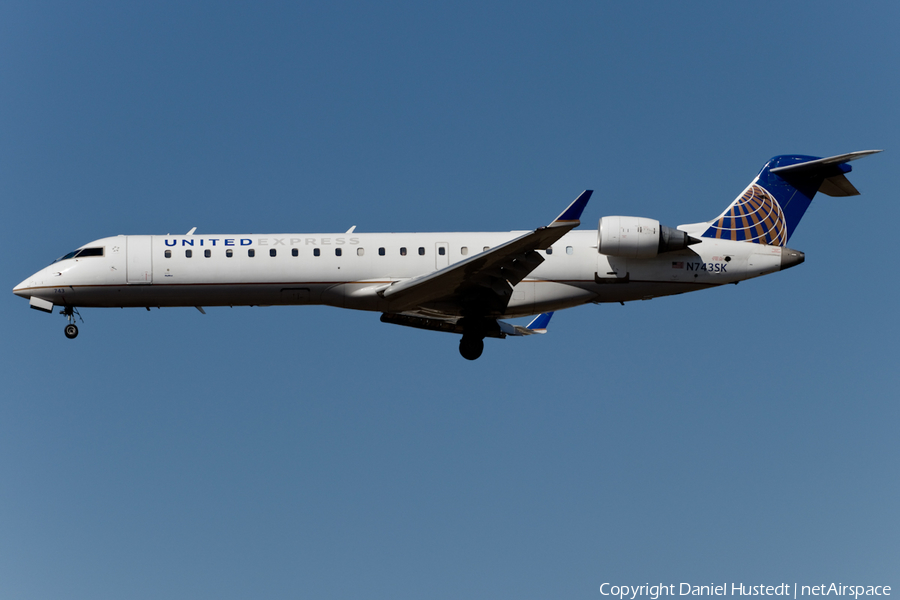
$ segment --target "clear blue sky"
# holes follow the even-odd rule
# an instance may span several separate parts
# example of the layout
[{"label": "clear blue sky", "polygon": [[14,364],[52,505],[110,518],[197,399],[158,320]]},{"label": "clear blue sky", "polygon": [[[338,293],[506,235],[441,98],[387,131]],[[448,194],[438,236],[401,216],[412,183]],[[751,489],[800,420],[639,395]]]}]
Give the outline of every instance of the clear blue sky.
[{"label": "clear blue sky", "polygon": [[[900,463],[897,284],[900,12],[896,2],[636,3],[372,3],[4,2],[0,7],[0,199],[4,209],[0,357],[0,598],[422,598],[597,599],[600,583],[825,582],[900,585]],[[64,318],[34,311],[10,289],[53,259],[93,239],[116,234],[206,232],[505,230],[543,226],[585,187],[597,190],[582,219],[588,229],[604,214],[647,215],[671,226],[714,218],[745,186],[769,157],[790,152],[823,156],[872,148],[887,151],[855,163],[851,179],[864,195],[848,199],[817,197],[790,243],[808,257],[798,268],[726,288],[633,304],[584,307],[556,314],[549,335],[487,342],[484,357],[473,364],[457,356],[457,337],[381,324],[377,315],[324,308],[144,309],[86,309],[78,340],[63,338]]]}]

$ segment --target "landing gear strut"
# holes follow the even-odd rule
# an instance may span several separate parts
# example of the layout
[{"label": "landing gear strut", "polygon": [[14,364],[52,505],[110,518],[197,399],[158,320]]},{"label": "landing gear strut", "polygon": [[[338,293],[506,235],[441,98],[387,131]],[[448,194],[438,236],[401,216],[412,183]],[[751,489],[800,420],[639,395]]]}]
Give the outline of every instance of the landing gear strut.
[{"label": "landing gear strut", "polygon": [[459,351],[462,357],[468,360],[475,360],[481,356],[484,348],[484,342],[482,337],[467,335],[463,335],[459,347]]},{"label": "landing gear strut", "polygon": [[78,328],[74,323],[76,314],[83,323],[83,320],[75,307],[69,306],[65,306],[60,313],[61,314],[65,315],[69,323],[64,330],[65,336],[69,339],[74,339],[78,334]]}]

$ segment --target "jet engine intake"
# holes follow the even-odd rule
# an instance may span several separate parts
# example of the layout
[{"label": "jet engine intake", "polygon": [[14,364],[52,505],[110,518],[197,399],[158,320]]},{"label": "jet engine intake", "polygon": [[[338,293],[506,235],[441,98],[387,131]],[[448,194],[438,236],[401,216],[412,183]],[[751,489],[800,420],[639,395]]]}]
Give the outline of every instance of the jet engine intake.
[{"label": "jet engine intake", "polygon": [[608,216],[600,219],[598,226],[598,251],[605,255],[636,259],[651,258],[663,253],[681,250],[701,241],[679,230],[662,225],[656,220],[638,217]]}]

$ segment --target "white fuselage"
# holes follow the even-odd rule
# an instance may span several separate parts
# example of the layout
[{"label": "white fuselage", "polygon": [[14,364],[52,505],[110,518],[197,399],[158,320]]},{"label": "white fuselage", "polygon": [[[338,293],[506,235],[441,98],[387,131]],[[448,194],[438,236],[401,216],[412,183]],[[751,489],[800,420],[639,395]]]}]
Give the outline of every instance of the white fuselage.
[{"label": "white fuselage", "polygon": [[[218,235],[115,236],[94,241],[82,248],[102,248],[102,255],[62,259],[35,273],[14,289],[16,295],[39,298],[60,306],[95,307],[142,307],[324,304],[360,310],[393,312],[391,300],[378,293],[391,284],[430,273],[515,238],[523,232],[444,233],[253,234]],[[608,256],[597,252],[597,230],[578,230],[567,233],[552,246],[551,252],[538,251],[545,261],[514,287],[507,309],[496,316],[515,317],[531,315],[592,302],[623,302],[681,293],[751,278],[782,269],[782,247],[706,238],[687,249],[643,259]],[[423,306],[414,312],[437,316],[452,316],[457,310],[451,306]]]}]

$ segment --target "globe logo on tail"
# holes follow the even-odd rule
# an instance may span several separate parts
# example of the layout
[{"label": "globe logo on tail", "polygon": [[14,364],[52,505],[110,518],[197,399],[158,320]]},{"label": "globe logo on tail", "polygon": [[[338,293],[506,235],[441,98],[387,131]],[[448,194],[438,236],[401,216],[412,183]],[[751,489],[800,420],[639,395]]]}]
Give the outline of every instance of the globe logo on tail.
[{"label": "globe logo on tail", "polygon": [[787,240],[787,228],[784,213],[775,198],[766,190],[753,182],[710,227],[702,236],[711,238],[750,242],[769,245],[784,246]]}]

